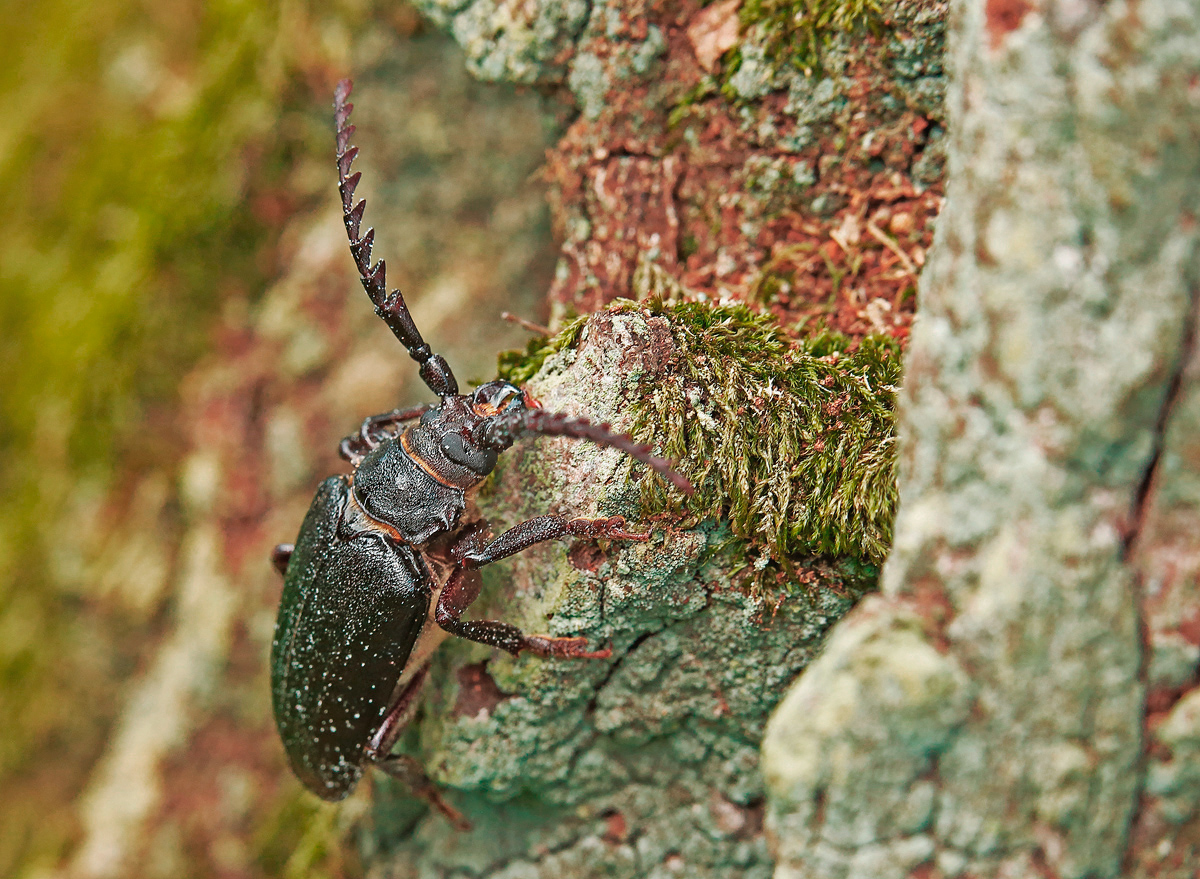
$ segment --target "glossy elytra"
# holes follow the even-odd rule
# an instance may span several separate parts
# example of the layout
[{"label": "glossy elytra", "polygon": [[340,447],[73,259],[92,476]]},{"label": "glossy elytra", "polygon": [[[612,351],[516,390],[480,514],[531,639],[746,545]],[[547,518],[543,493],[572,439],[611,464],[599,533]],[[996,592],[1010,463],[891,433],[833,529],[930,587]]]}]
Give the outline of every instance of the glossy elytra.
[{"label": "glossy elytra", "polygon": [[443,799],[414,759],[390,751],[413,714],[432,648],[448,633],[516,653],[527,651],[543,656],[601,658],[609,651],[588,649],[585,639],[528,635],[500,621],[462,619],[481,587],[479,568],[543,541],[571,536],[641,540],[648,535],[628,531],[622,517],[593,519],[548,514],[524,522],[490,540],[487,524],[467,516],[467,494],[493,470],[498,455],[524,435],[552,435],[579,438],[619,449],[659,472],[685,493],[692,487],[666,460],[607,426],[541,410],[524,389],[496,380],[463,395],[447,362],[424,342],[398,289],[387,292],[384,262],[370,263],[374,230],[359,234],[365,202],[352,200],[361,174],[349,172],[358,150],[350,145],[350,81],[339,82],[335,98],[338,179],[350,249],[365,289],[380,316],[418,364],[420,376],[439,401],[368,417],[357,433],[341,441],[340,451],[353,473],[330,477],[320,485],[294,545],[277,546],[272,561],[285,578],[271,656],[273,706],[278,728],[293,770],[308,789],[326,800],[339,800],[351,792],[369,763],[406,782],[461,827],[466,823]]}]

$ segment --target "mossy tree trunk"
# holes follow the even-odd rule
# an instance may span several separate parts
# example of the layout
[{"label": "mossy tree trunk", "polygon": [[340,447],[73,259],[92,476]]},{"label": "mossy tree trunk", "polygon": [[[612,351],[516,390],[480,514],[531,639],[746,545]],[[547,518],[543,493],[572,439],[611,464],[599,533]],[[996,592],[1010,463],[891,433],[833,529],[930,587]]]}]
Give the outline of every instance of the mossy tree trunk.
[{"label": "mossy tree trunk", "polygon": [[1200,860],[1200,691],[1196,680],[1200,641],[1200,362],[1195,336],[1200,284],[1200,7],[1174,0],[1128,3],[958,2],[951,10],[949,190],[922,288],[901,400],[901,496],[895,547],[885,569],[882,596],[867,600],[836,628],[824,652],[793,688],[771,722],[764,749],[778,877],[1194,875]]},{"label": "mossy tree trunk", "polygon": [[[552,208],[564,243],[551,297],[553,318],[600,310],[539,363],[505,361],[546,407],[613,422],[686,462],[712,515],[653,516],[620,454],[550,440],[512,452],[480,506],[498,528],[539,513],[624,514],[654,535],[648,543],[600,545],[585,541],[536,548],[491,571],[473,614],[612,645],[611,661],[516,660],[459,640],[446,643],[435,658],[423,712],[400,747],[419,756],[476,828],[464,836],[382,779],[361,841],[372,875],[415,877],[767,877],[774,869],[761,822],[764,790],[756,756],[767,717],[787,685],[816,654],[829,627],[870,584],[890,537],[894,505],[892,408],[895,356],[912,316],[911,287],[939,200],[941,79],[940,4],[821,4],[838,14],[803,46],[788,39],[797,4],[736,4],[553,3],[449,2],[430,0],[419,6],[463,44],[470,69],[483,77],[566,87],[580,111],[548,158]],[[720,301],[752,302],[775,316],[763,321]],[[840,342],[800,342],[828,328]],[[692,313],[665,304],[675,296],[692,302]],[[816,45],[823,47],[821,76],[812,69]],[[601,310],[619,297],[642,299]]]}]

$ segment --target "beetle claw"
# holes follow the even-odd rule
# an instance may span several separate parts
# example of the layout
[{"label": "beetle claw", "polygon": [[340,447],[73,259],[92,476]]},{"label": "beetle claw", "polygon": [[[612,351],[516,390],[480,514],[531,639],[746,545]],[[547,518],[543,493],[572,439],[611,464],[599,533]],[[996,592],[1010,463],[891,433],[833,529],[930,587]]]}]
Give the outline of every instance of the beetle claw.
[{"label": "beetle claw", "polygon": [[[605,532],[603,536],[607,538],[628,540],[644,542],[649,540],[651,536],[650,533],[634,532],[625,531],[623,527],[618,527]],[[624,524],[622,519],[622,525]]]},{"label": "beetle claw", "polygon": [[459,832],[470,832],[473,828],[473,824],[460,812],[449,804],[440,794],[435,792],[433,796],[428,796],[428,800]]},{"label": "beetle claw", "polygon": [[534,635],[526,637],[522,648],[527,649],[540,656],[580,659],[605,659],[611,657],[612,652],[609,647],[595,652],[587,650],[587,639],[582,637],[558,637]]}]

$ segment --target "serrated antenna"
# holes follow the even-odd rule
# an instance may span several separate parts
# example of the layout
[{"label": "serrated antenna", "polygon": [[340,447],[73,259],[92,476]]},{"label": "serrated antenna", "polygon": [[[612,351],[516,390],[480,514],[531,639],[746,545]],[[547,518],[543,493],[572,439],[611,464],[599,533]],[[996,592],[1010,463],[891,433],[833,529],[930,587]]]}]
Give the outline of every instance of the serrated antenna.
[{"label": "serrated antenna", "polygon": [[599,445],[615,448],[645,464],[660,474],[685,495],[693,495],[694,489],[690,482],[676,470],[670,460],[654,455],[651,446],[636,442],[629,434],[615,432],[608,423],[597,424],[584,418],[534,409],[528,409],[520,412],[496,416],[480,424],[478,439],[483,446],[500,451],[507,449],[518,437],[531,435],[560,436],[588,440]]},{"label": "serrated antenna", "polygon": [[337,84],[334,101],[339,189],[350,250],[364,288],[375,307],[376,314],[382,318],[413,359],[419,363],[421,378],[434,393],[443,398],[458,394],[458,385],[449,365],[442,356],[435,353],[423,339],[415,324],[399,288],[387,292],[385,263],[382,259],[372,266],[371,259],[375,229],[369,228],[364,234],[360,234],[365,207],[365,198],[354,204],[354,195],[362,172],[351,173],[351,166],[359,151],[349,141],[356,128],[348,122],[354,106],[348,101],[353,85],[352,80],[344,79]]}]

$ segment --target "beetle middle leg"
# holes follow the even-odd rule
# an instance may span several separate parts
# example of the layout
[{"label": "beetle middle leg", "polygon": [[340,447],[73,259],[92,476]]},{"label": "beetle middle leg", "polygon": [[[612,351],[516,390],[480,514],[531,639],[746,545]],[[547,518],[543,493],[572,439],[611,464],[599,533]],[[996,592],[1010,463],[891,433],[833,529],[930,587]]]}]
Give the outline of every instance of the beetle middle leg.
[{"label": "beetle middle leg", "polygon": [[593,519],[548,515],[524,521],[480,548],[480,527],[474,527],[464,532],[449,551],[458,562],[440,593],[435,610],[435,620],[440,627],[455,635],[504,650],[515,655],[525,649],[538,655],[571,658],[608,658],[612,651],[588,651],[586,638],[527,635],[513,625],[493,620],[463,620],[462,615],[478,595],[481,587],[480,567],[515,554],[538,543],[567,536],[600,537],[646,541],[649,535],[627,531],[624,517]]},{"label": "beetle middle leg", "polygon": [[539,543],[568,536],[596,538],[609,538],[644,541],[649,539],[649,534],[627,531],[624,516],[594,519],[556,515],[544,515],[522,522],[502,534],[483,547],[479,547],[479,531],[474,529],[464,534],[451,548],[451,555],[465,567],[478,568],[518,553]]}]

